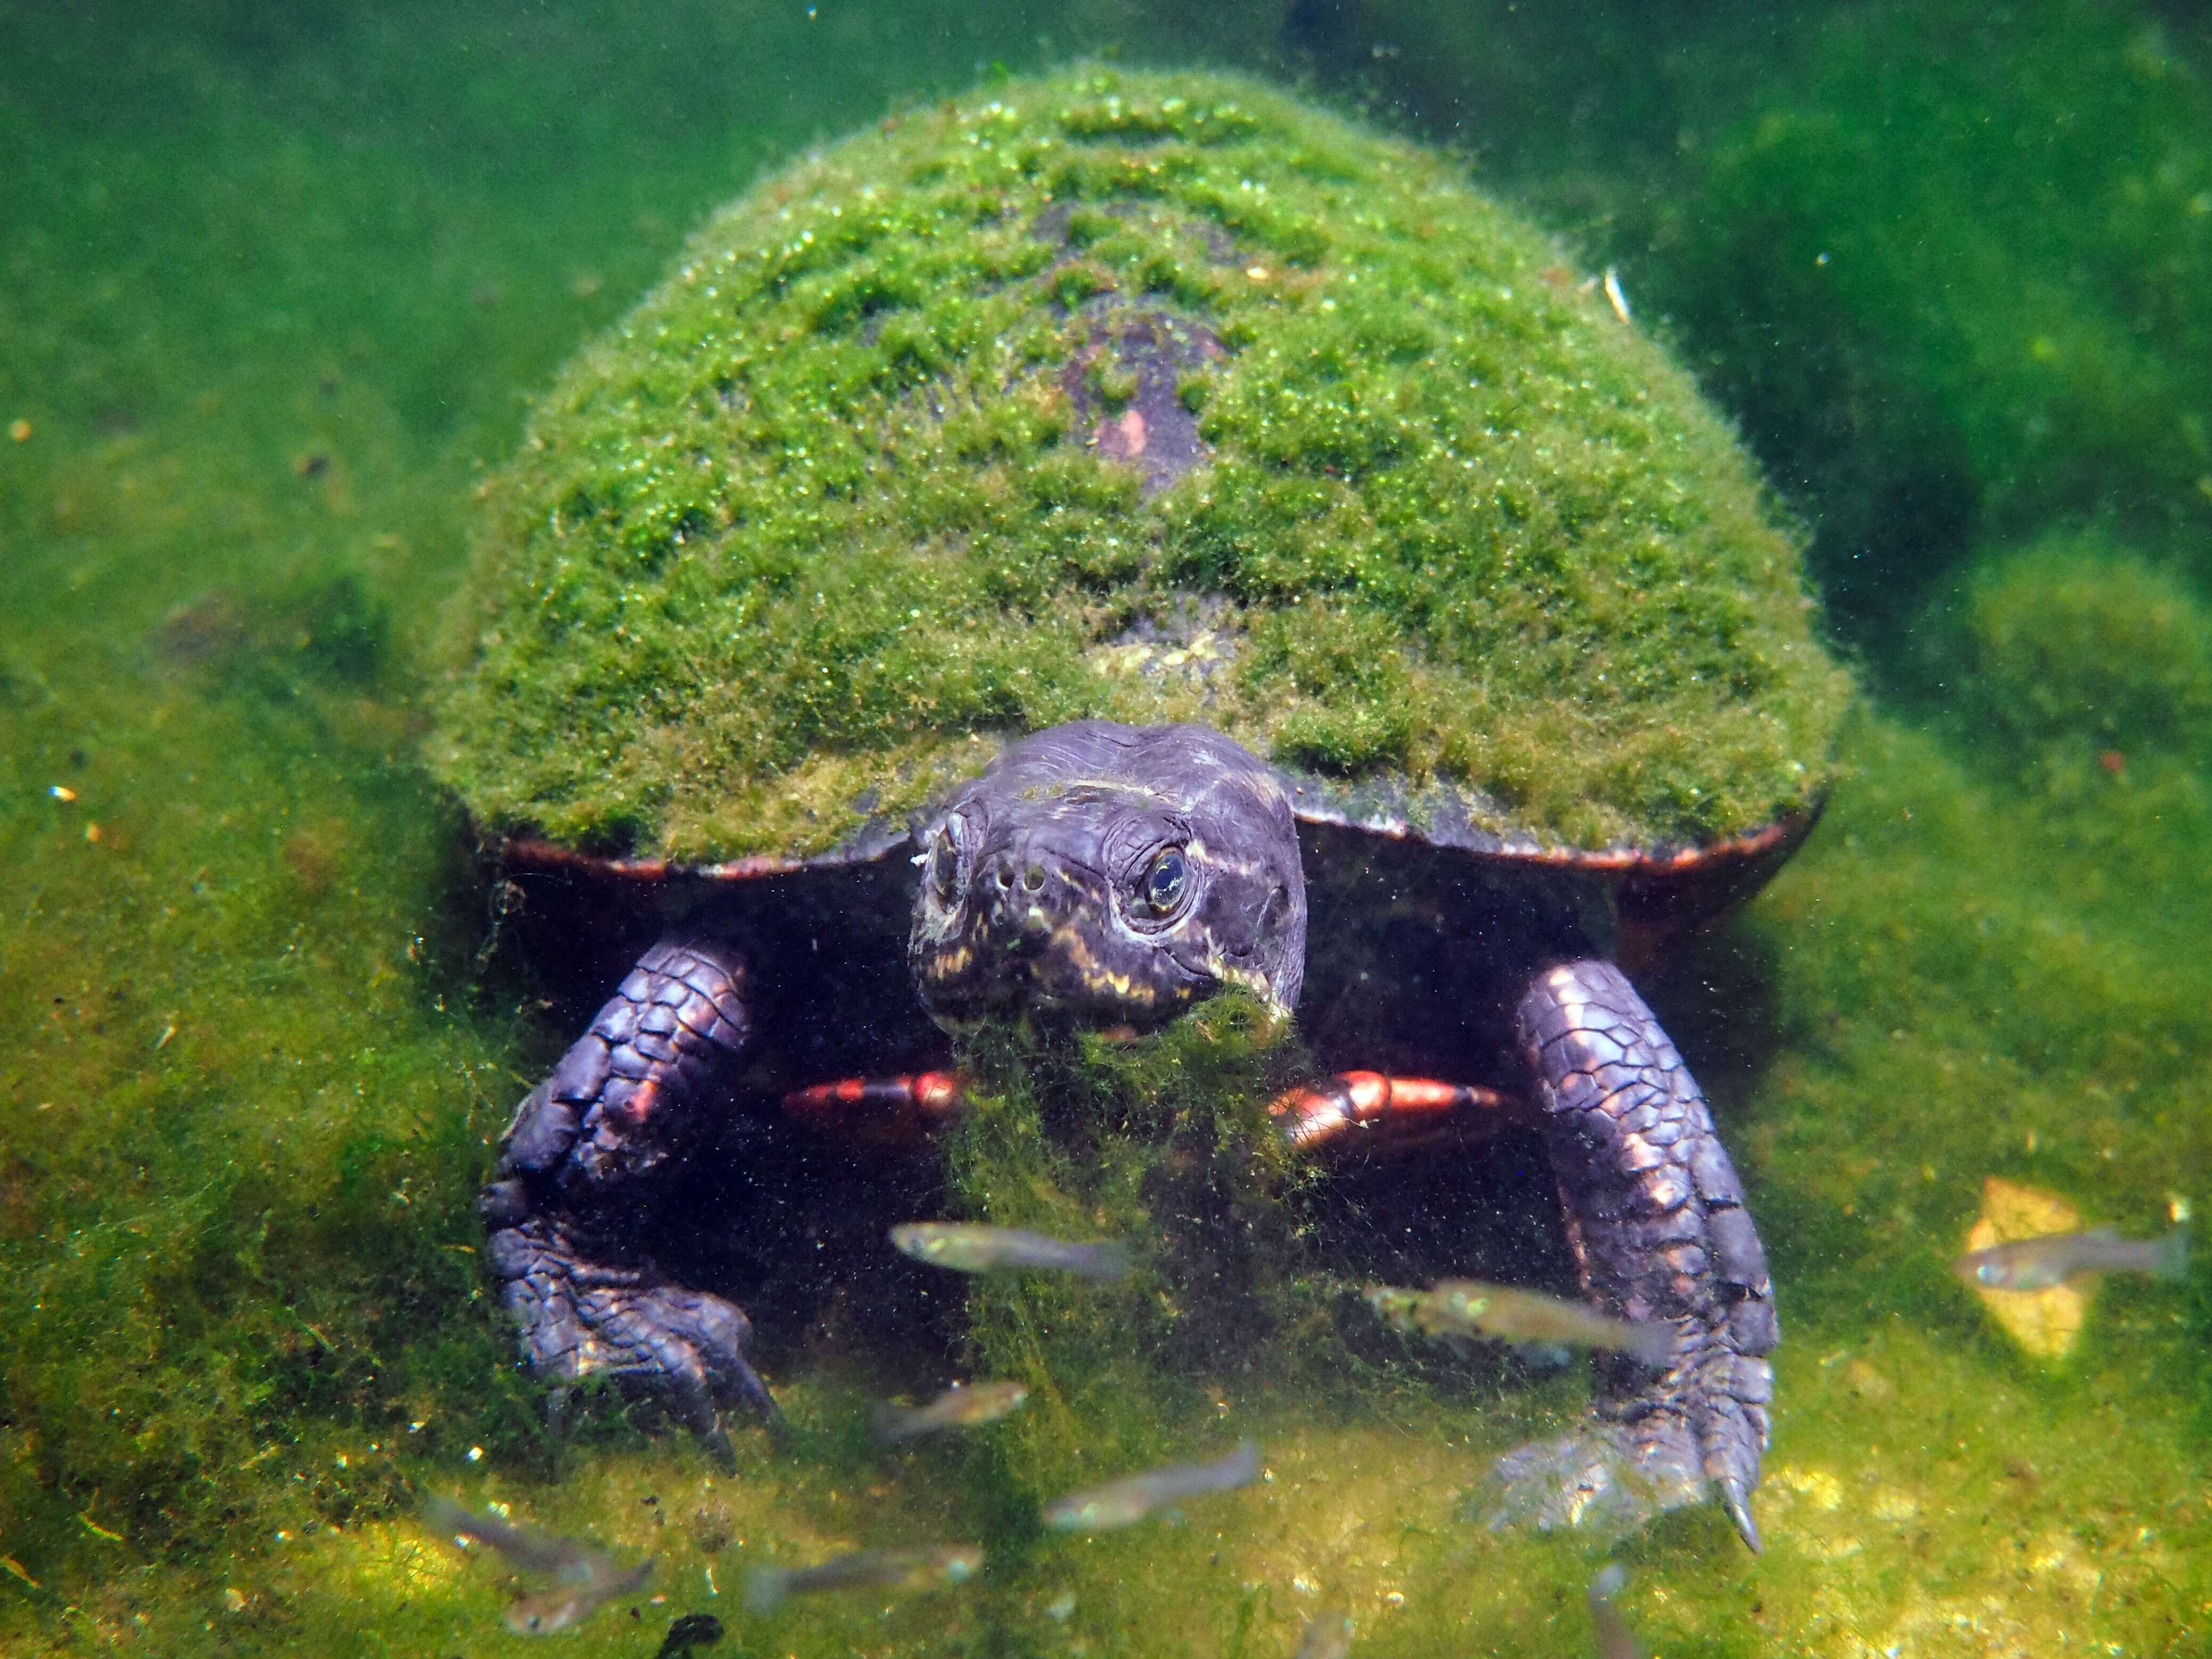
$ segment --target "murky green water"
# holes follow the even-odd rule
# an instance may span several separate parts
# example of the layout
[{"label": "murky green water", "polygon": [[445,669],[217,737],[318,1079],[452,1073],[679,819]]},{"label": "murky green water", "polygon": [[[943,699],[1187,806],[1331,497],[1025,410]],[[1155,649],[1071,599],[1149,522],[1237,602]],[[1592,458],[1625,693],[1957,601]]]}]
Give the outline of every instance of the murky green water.
[{"label": "murky green water", "polygon": [[1742,916],[1645,983],[1711,1096],[1771,1255],[1785,1330],[1755,1560],[1714,1511],[1673,1515],[1626,1544],[1628,1618],[1658,1653],[2191,1654],[2212,1640],[2212,1281],[2106,1280],[2063,1360],[2026,1352],[1947,1272],[1995,1176],[2140,1236],[2212,1197],[2212,971],[2204,967],[2212,830],[2212,28],[2189,9],[2036,3],[1991,21],[1960,7],[1714,15],[1701,8],[1224,7],[1206,15],[1102,3],[1059,10],[848,4],[634,8],[0,9],[0,813],[8,872],[0,1087],[0,1645],[16,1651],[479,1653],[508,1649],[501,1574],[435,1547],[413,1519],[417,1491],[444,1490],[659,1561],[653,1593],[600,1612],[580,1641],[646,1656],[679,1613],[720,1615],[723,1652],[1290,1653],[1315,1612],[1347,1607],[1358,1653],[1587,1653],[1594,1546],[1484,1531],[1460,1510],[1495,1453],[1581,1409],[1581,1376],[1219,1393],[1206,1409],[1265,1444],[1272,1480],[1165,1526],[1038,1549],[967,1589],[750,1618],[735,1592],[748,1567],[990,1526],[991,1476],[951,1449],[881,1464],[843,1426],[911,1358],[872,1349],[866,1308],[770,1342],[761,1357],[799,1433],[789,1455],[742,1437],[735,1475],[606,1413],[556,1443],[481,1290],[471,1200],[513,1102],[561,1050],[578,1012],[507,945],[448,800],[417,758],[441,602],[459,580],[472,491],[563,359],[656,280],[693,222],[771,165],[892,109],[1091,50],[1257,68],[1469,152],[1483,187],[1529,206],[1703,378],[1807,524],[1831,625],[1867,687],[1832,806],[1806,851]]}]

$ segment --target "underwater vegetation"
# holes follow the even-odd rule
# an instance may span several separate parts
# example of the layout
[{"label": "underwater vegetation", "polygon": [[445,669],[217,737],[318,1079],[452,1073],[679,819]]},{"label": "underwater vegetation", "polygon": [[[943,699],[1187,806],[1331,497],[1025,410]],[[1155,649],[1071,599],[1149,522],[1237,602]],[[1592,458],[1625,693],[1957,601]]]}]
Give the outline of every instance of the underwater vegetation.
[{"label": "underwater vegetation", "polygon": [[[768,1625],[739,1610],[745,1571],[945,1538],[1011,1510],[992,1449],[1038,1408],[886,1464],[863,1431],[878,1377],[788,1352],[772,1374],[805,1440],[788,1461],[748,1440],[734,1478],[606,1412],[556,1445],[479,1298],[471,1198],[512,1102],[557,1052],[569,1019],[507,955],[452,806],[420,762],[429,612],[458,580],[472,464],[513,450],[525,398],[658,276],[695,216],[801,144],[876,118],[897,88],[963,89],[1014,24],[974,7],[911,22],[895,89],[870,13],[825,7],[840,52],[811,52],[799,7],[770,25],[682,14],[681,49],[625,55],[610,13],[491,26],[482,14],[398,9],[283,31],[241,7],[86,23],[10,6],[0,134],[39,165],[0,171],[0,835],[10,903],[0,939],[0,1646],[33,1654],[520,1651],[499,1622],[508,1595],[413,1520],[424,1488],[658,1566],[651,1601],[604,1608],[580,1638],[646,1656],[692,1615],[720,1620],[720,1654],[977,1651],[1287,1654],[1324,1609],[1350,1610],[1354,1653],[1588,1653],[1593,1562],[1571,1544],[1486,1533],[1461,1508],[1494,1452],[1581,1410],[1580,1377],[1423,1369],[1417,1350],[1363,1350],[1332,1398],[1188,1372],[1119,1421],[1131,1448],[1212,1457],[1249,1434],[1273,1477],[1188,1516],[1031,1554],[1022,1571],[896,1601],[817,1601]],[[2211,814],[2198,741],[2159,713],[2211,651],[2197,586],[2160,524],[2049,544],[2025,510],[2016,530],[1962,538],[1984,611],[1942,606],[1960,714],[1880,702],[1848,727],[1835,801],[1808,848],[1747,913],[1647,986],[1712,1097],[1773,1257],[1785,1334],[1758,1562],[1711,1516],[1679,1516],[1629,1546],[1621,1615],[1655,1652],[2047,1656],[2083,1643],[2179,1656],[2202,1648],[2212,1593],[2211,1281],[2108,1280],[2063,1365],[2021,1353],[1950,1273],[1991,1174],[2064,1196],[2087,1224],[2149,1237],[2207,1199]],[[748,51],[793,70],[769,94],[701,72]],[[688,122],[636,122],[666,97]]]},{"label": "underwater vegetation", "polygon": [[1735,419],[1778,487],[1813,518],[1812,564],[1832,617],[1879,669],[1922,604],[1982,545],[2034,538],[2058,520],[2103,517],[2147,555],[2191,556],[2212,526],[2212,334],[2202,295],[2212,246],[2212,41],[2202,9],[2051,0],[1990,8],[1964,3],[1735,7],[1609,5],[1551,9],[1524,24],[1514,5],[1365,0],[1321,9],[1304,36],[1322,71],[1475,152],[1569,234],[1593,264],[1617,259],[1628,296]]},{"label": "underwater vegetation", "polygon": [[1995,758],[2031,766],[2051,776],[2078,771],[2091,752],[2106,772],[2124,769],[2130,757],[2203,765],[2212,755],[2212,610],[2182,575],[2098,536],[2059,532],[2024,549],[1987,556],[1969,571],[1954,602],[1923,631],[1924,675],[1936,677],[1938,661],[1955,665],[1959,690],[1953,701],[1962,736],[1977,732]]},{"label": "underwater vegetation", "polygon": [[[2057,518],[2109,517],[2124,539],[2154,554],[2201,545],[2212,524],[2212,338],[2201,285],[2212,260],[2212,49],[2201,18],[2065,0],[1993,12],[1953,7],[1875,9],[1821,32],[1802,76],[1761,89],[1759,106],[1711,139],[1698,188],[1653,230],[1660,302],[1673,309],[1709,386],[1731,404],[1784,488],[1804,491],[1838,519],[1830,550],[1839,604],[1876,617],[1976,544],[2028,538]],[[1899,517],[1937,530],[1917,550]]]}]

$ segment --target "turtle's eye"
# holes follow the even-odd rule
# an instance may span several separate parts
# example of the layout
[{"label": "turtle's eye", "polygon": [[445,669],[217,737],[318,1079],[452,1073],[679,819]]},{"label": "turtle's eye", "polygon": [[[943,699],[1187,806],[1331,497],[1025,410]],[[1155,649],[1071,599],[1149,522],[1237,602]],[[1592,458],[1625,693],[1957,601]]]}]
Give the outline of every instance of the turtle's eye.
[{"label": "turtle's eye", "polygon": [[958,875],[958,852],[950,825],[940,829],[933,846],[929,858],[927,875],[933,894],[942,902],[950,903],[955,896]]},{"label": "turtle's eye", "polygon": [[1162,919],[1172,914],[1182,902],[1187,885],[1186,858],[1179,848],[1170,847],[1158,853],[1136,882],[1135,905],[1139,913]]}]

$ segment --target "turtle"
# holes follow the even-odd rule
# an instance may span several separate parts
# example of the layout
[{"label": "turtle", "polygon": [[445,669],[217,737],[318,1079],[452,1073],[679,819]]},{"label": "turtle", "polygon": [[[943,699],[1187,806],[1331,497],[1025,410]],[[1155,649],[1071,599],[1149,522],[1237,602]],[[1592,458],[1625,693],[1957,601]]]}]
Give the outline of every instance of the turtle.
[{"label": "turtle", "polygon": [[1480,1142],[1507,1123],[1541,1137],[1584,1296],[1675,1334],[1668,1364],[1601,1355],[1589,1421],[1500,1462],[1501,1513],[1561,1525],[1717,1497],[1750,1547],[1778,1328],[1762,1243],[1701,1091],[1629,975],[1757,890],[1815,822],[1851,682],[1820,646],[1795,535],[1729,429],[1603,284],[1469,185],[1462,162],[1238,76],[1084,68],[904,111],[764,180],[707,223],[663,285],[568,368],[485,499],[430,745],[544,951],[612,994],[513,1117],[481,1200],[489,1273],[553,1401],[594,1376],[665,1400],[725,1459],[732,1404],[779,1423],[738,1303],[672,1270],[659,1243],[766,1143],[748,1127],[781,1115],[825,1139],[928,1146],[963,1109],[955,1035],[1018,1022],[1141,1032],[1233,992],[1294,1023],[1321,1073],[1267,1108],[1285,1144],[1315,1160]]}]

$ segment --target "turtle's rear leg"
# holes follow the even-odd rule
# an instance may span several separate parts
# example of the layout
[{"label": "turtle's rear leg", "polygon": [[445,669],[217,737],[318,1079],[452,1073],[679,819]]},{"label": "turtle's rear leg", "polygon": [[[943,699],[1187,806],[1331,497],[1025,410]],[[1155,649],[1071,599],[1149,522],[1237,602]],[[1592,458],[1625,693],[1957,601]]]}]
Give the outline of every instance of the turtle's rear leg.
[{"label": "turtle's rear leg", "polygon": [[568,1389],[594,1376],[664,1395],[722,1462],[732,1456],[720,1406],[742,1397],[780,1428],[775,1403],[744,1356],[750,1328],[743,1311],[722,1298],[669,1282],[635,1243],[672,1169],[699,1140],[734,1064],[753,1040],[743,957],[719,945],[665,942],[648,951],[547,1079],[524,1099],[507,1130],[494,1177],[479,1200],[489,1233],[486,1255],[505,1307],[519,1324],[521,1356],[535,1375],[552,1385],[556,1421]]},{"label": "turtle's rear leg", "polygon": [[1628,1528],[1662,1510],[1717,1494],[1748,1546],[1759,1547],[1749,1507],[1768,1437],[1772,1370],[1765,1358],[1779,1339],[1767,1267],[1737,1179],[1698,1090],[1650,1009],[1613,963],[1586,960],[1561,964],[1539,975],[1516,1010],[1517,1028],[1544,1108],[1545,1133],[1586,1293],[1607,1311],[1633,1321],[1666,1321],[1674,1330],[1674,1358],[1662,1368],[1648,1367],[1621,1353],[1599,1358],[1595,1420],[1575,1435],[1522,1448],[1500,1460],[1494,1474],[1502,1499],[1492,1519]]}]

